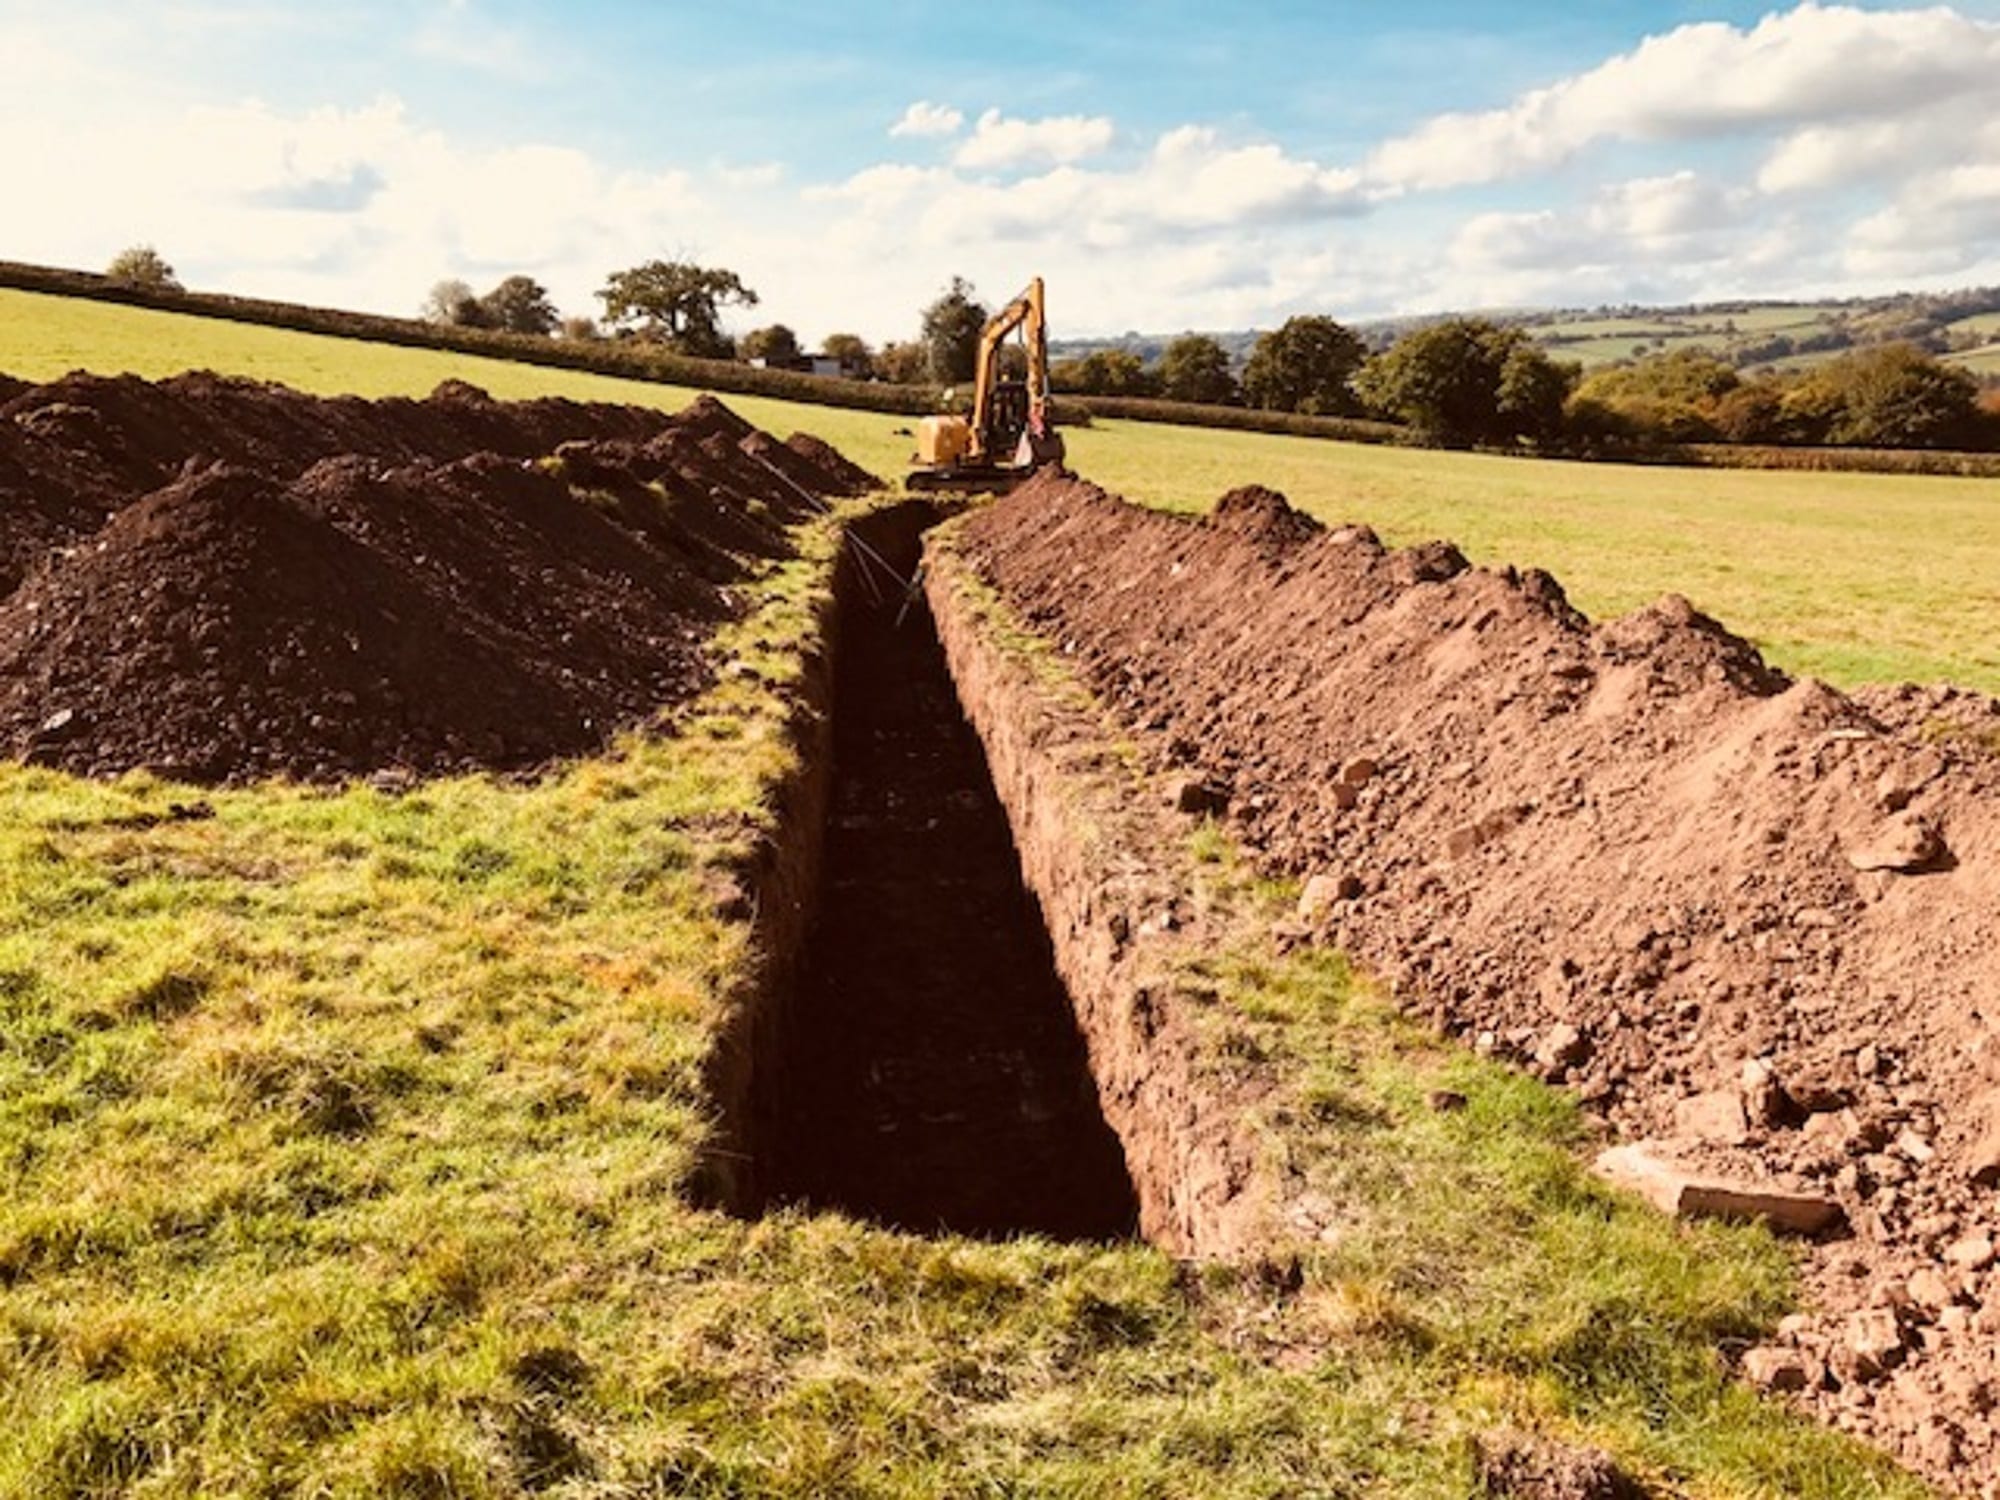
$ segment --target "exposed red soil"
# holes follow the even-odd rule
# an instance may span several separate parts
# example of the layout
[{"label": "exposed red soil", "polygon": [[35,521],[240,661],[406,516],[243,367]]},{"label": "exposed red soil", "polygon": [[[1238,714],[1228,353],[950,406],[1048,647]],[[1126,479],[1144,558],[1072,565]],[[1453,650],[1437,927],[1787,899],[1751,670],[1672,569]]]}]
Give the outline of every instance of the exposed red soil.
[{"label": "exposed red soil", "polygon": [[1160,769],[1212,783],[1242,838],[1270,867],[1313,879],[1303,920],[1371,965],[1440,1026],[1573,1087],[1617,1129],[1714,1170],[1750,1175],[1837,1198],[1850,1228],[1809,1248],[1813,1308],[1746,1368],[1964,1492],[2000,1491],[1995,1338],[2000,1324],[2000,863],[2000,702],[1950,690],[1882,689],[1851,696],[1773,671],[1748,644],[1676,599],[1597,625],[1577,614],[1546,574],[1474,569],[1449,545],[1387,550],[1363,527],[1323,530],[1268,491],[1237,491],[1200,522],[1131,507],[1067,476],[1045,476],[969,521],[964,555],[1116,708]]},{"label": "exposed red soil", "polygon": [[12,393],[0,416],[0,753],[102,775],[141,766],[204,782],[282,775],[325,780],[395,768],[423,774],[478,767],[521,769],[604,746],[612,734],[687,699],[710,679],[703,646],[715,626],[741,612],[736,584],[788,548],[786,527],[826,499],[873,485],[836,455],[778,444],[709,398],[680,414],[560,401],[496,403],[470,387],[449,384],[425,401],[322,400],[256,383],[196,374],[160,383],[78,376]]}]

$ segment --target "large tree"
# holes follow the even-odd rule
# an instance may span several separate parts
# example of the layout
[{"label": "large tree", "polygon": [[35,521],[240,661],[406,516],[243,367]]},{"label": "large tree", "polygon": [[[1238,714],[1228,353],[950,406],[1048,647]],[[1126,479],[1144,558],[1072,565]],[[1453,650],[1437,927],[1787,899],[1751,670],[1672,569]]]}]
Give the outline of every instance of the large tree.
[{"label": "large tree", "polygon": [[1496,424],[1503,441],[1525,438],[1540,444],[1557,443],[1564,435],[1567,403],[1582,372],[1579,364],[1555,361],[1530,337],[1511,341],[1501,362],[1496,391]]},{"label": "large tree", "polygon": [[1809,438],[1841,445],[1913,447],[1947,447],[1978,442],[1977,382],[1969,373],[1943,363],[1910,344],[1896,343],[1854,351],[1814,370],[1785,398],[1786,413],[1806,422]]},{"label": "large tree", "polygon": [[1576,392],[1576,400],[1612,413],[1628,430],[1667,441],[1687,442],[1712,440],[1720,434],[1717,416],[1720,403],[1742,383],[1734,367],[1703,350],[1686,348],[1631,364],[1597,371],[1584,379]]},{"label": "large tree", "polygon": [[727,305],[755,306],[759,297],[731,270],[656,260],[610,275],[598,296],[605,306],[605,321],[615,328],[634,331],[641,337],[661,341],[680,352],[707,357],[728,357],[734,345],[720,329],[720,309]]},{"label": "large tree", "polygon": [[767,365],[782,366],[796,360],[802,351],[796,334],[789,326],[780,323],[754,330],[743,337],[739,345],[739,353],[746,360],[763,359]]},{"label": "large tree", "polygon": [[515,333],[543,336],[553,334],[559,325],[559,315],[546,289],[531,276],[516,274],[506,278],[479,300],[485,326]]},{"label": "large tree", "polygon": [[970,380],[975,376],[980,338],[989,317],[987,309],[978,301],[972,285],[955,275],[943,293],[923,311],[920,340],[924,349],[930,378],[941,384],[955,384]]},{"label": "large tree", "polygon": [[181,284],[172,267],[152,245],[135,245],[119,252],[110,263],[105,274],[109,280],[123,285],[154,290],[181,290]]},{"label": "large tree", "polygon": [[918,341],[887,342],[873,357],[874,372],[885,382],[904,385],[915,385],[923,383],[929,375],[929,356],[924,344]]},{"label": "large tree", "polygon": [[1554,436],[1561,423],[1562,401],[1575,379],[1575,367],[1552,362],[1525,332],[1471,317],[1441,322],[1409,334],[1367,363],[1356,382],[1360,395],[1376,409],[1410,424],[1429,440],[1447,444],[1510,443],[1524,437],[1546,439]]},{"label": "large tree", "polygon": [[1238,383],[1231,369],[1228,353],[1218,341],[1205,335],[1187,334],[1173,340],[1162,353],[1157,372],[1162,394],[1169,399],[1206,404],[1232,404],[1240,398]]},{"label": "large tree", "polygon": [[425,321],[452,326],[484,327],[484,312],[480,300],[468,283],[458,278],[445,278],[434,284],[427,295],[420,314]]},{"label": "large tree", "polygon": [[1356,334],[1330,317],[1313,315],[1294,317],[1256,341],[1242,378],[1243,394],[1252,405],[1263,409],[1317,414],[1349,414],[1358,408],[1350,383],[1366,356],[1365,346]]}]

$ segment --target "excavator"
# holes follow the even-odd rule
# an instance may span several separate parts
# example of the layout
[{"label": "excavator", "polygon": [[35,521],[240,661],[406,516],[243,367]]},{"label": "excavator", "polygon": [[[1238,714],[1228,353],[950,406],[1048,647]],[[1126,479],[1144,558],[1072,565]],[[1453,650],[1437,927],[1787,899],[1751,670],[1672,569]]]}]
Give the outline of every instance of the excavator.
[{"label": "excavator", "polygon": [[[1043,280],[1038,277],[984,326],[978,350],[973,407],[969,418],[955,414],[926,417],[918,424],[916,465],[905,480],[910,490],[1005,491],[1044,465],[1062,463],[1065,447],[1050,418],[1047,336]],[[1002,375],[1002,351],[1010,335],[1018,331],[1026,348],[1025,377]]]}]

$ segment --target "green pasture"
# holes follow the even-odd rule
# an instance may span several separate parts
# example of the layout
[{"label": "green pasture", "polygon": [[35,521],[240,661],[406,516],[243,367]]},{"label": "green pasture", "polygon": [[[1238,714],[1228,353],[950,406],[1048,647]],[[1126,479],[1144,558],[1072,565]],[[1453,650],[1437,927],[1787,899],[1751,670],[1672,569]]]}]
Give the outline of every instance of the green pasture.
[{"label": "green pasture", "polygon": [[1948,354],[1942,357],[1948,363],[1956,365],[1978,376],[2000,375],[2000,341],[1973,349]]},{"label": "green pasture", "polygon": [[1583,318],[1573,320],[1532,325],[1530,331],[1539,337],[1584,340],[1598,339],[1631,341],[1658,338],[1674,339],[1685,336],[1691,328],[1677,322],[1653,319]]},{"label": "green pasture", "polygon": [[1986,312],[1957,320],[1946,326],[1946,333],[1963,334],[1969,333],[1992,339],[2000,339],[2000,312]]}]

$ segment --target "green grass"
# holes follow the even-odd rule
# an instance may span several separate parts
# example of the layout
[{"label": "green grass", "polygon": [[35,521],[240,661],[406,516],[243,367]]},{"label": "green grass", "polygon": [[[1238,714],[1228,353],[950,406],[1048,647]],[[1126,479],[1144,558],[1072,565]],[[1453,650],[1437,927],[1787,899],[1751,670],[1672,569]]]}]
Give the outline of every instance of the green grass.
[{"label": "green grass", "polygon": [[1586,340],[1621,340],[1628,342],[1657,338],[1674,339],[1683,337],[1690,331],[1688,327],[1676,322],[1647,319],[1603,318],[1532,324],[1532,332],[1543,338]]},{"label": "green grass", "polygon": [[[821,623],[834,536],[823,523],[802,531],[802,557],[759,580],[756,611],[717,645],[756,672],[728,675],[671,739],[636,740],[536,781],[454,778],[401,793],[269,786],[207,793],[135,775],[102,785],[11,765],[0,770],[0,1496],[265,1496],[1465,1496],[1471,1436],[1503,1420],[1610,1445],[1632,1466],[1691,1495],[1915,1495],[1883,1465],[1727,1382],[1713,1350],[1769,1324],[1789,1304],[1790,1272],[1779,1246],[1749,1230],[1678,1228],[1589,1184],[1575,1163],[1583,1128],[1561,1096],[1418,1033],[1323,952],[1273,958],[1266,935],[1293,893],[1262,884],[1215,828],[1188,850],[1190,890],[1232,933],[1172,977],[1205,1007],[1214,1068],[1260,1059],[1274,1085],[1254,1123],[1304,1187],[1342,1208],[1338,1236],[1303,1248],[1296,1291],[1252,1268],[1185,1270],[1149,1248],[918,1241],[829,1217],[741,1223],[692,1208],[681,1190],[710,1137],[700,1065],[751,961],[745,924],[719,916],[737,864],[770,823],[774,783],[792,769],[786,691]],[[319,388],[417,389],[449,373],[504,391],[620,395],[618,382],[338,344],[312,351]],[[1208,474],[1151,468],[1170,433],[1122,427],[1078,438],[1173,495],[1212,488]],[[221,364],[238,329],[175,326],[165,351],[121,317],[96,332],[128,340],[128,362]],[[1087,701],[1054,654],[1016,629],[1013,639],[1069,702]],[[1256,447],[1306,474],[1366,449]],[[112,366],[77,342],[89,308],[42,357]],[[21,304],[3,303],[6,365],[23,371]],[[1463,1115],[1423,1107],[1436,1085],[1468,1095]],[[879,419],[803,410],[823,433]]]},{"label": "green grass", "polygon": [[1978,376],[2000,375],[2000,341],[1977,348],[1944,355],[1945,362],[1961,367]]},{"label": "green grass", "polygon": [[[1602,617],[1677,591],[1756,642],[1780,665],[1849,686],[1870,680],[1950,680],[2000,692],[2000,510],[1991,481],[1925,477],[1679,469],[1521,460],[1109,421],[1069,434],[1073,464],[1090,478],[1143,502],[1196,510],[1238,483],[1269,483],[1324,520],[1364,520],[1394,544],[1448,536],[1479,563],[1543,567],[1557,574],[1581,609]],[[545,393],[677,407],[691,392],[632,381],[217,322],[77,300],[0,291],[0,371],[41,380],[78,366],[156,376],[201,366],[280,379],[317,392],[421,394],[446,377],[469,379],[505,397]],[[730,396],[749,420],[781,432],[810,429],[883,476],[901,474],[912,449],[905,418]]]},{"label": "green grass", "polygon": [[1806,305],[1795,306],[1772,306],[1752,308],[1738,313],[1723,315],[1723,322],[1734,322],[1739,332],[1766,335],[1777,332],[1795,332],[1815,329],[1828,324],[1842,311],[1836,304]]},{"label": "green grass", "polygon": [[1957,334],[1972,333],[1991,339],[2000,339],[2000,312],[1987,312],[1966,317],[1947,325],[1945,332]]},{"label": "green grass", "polygon": [[[1654,355],[1664,351],[1654,347],[1649,337],[1605,336],[1550,346],[1550,352],[1554,358],[1580,364],[1588,371],[1602,366]],[[1673,336],[1664,341],[1666,349],[1693,348],[1715,349],[1717,342],[1682,336]]]}]

